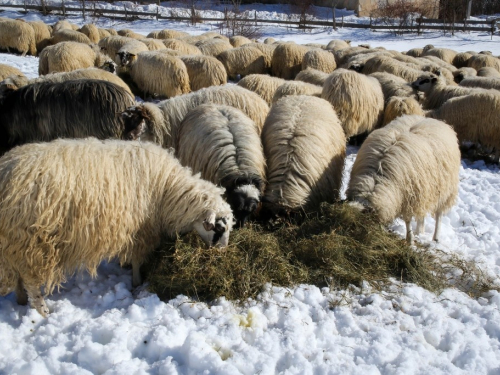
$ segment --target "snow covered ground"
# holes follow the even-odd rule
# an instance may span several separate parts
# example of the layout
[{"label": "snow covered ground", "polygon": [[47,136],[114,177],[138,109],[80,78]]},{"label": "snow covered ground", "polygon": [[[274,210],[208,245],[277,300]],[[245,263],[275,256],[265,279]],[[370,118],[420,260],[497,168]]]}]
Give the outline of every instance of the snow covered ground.
[{"label": "snow covered ground", "polygon": [[[27,307],[17,305],[14,293],[0,298],[0,374],[331,374],[500,374],[500,293],[492,291],[476,299],[450,287],[438,296],[412,284],[393,283],[392,287],[381,293],[371,290],[369,286],[338,291],[304,285],[289,289],[269,286],[258,298],[240,308],[222,298],[209,305],[192,301],[181,295],[166,303],[146,291],[133,298],[130,272],[112,263],[101,265],[96,280],[85,274],[74,277],[62,289],[46,299],[52,314],[45,319]],[[442,240],[437,248],[477,262],[489,276],[500,276],[500,170],[497,166],[463,160],[460,175],[460,189],[458,203],[443,220]],[[440,33],[427,33],[421,36],[395,37],[387,33],[344,29],[336,31],[321,29],[308,33],[266,26],[262,36],[305,43],[310,42],[324,43],[337,38],[400,50],[431,44],[458,50],[489,50],[500,56],[500,37],[475,33],[444,36]],[[143,34],[163,28],[175,28],[198,34],[211,29],[210,25],[189,26],[165,22],[139,21],[128,24],[113,24],[110,20],[99,19],[101,25],[132,29]],[[0,54],[0,62],[16,66],[30,78],[37,76],[38,58]],[[350,147],[345,176],[346,181],[358,150]],[[434,220],[428,217],[423,242],[430,243]],[[41,19],[35,12],[23,16],[8,9],[2,16]],[[398,219],[391,227],[400,234],[404,235],[404,223]],[[82,18],[72,18],[72,22],[83,24]],[[44,21],[55,22],[57,18],[48,16]]]}]

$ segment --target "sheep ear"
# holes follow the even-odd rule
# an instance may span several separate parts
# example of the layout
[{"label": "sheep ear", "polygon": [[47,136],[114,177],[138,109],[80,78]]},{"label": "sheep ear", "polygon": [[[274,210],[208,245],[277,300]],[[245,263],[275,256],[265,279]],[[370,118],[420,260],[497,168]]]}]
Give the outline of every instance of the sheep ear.
[{"label": "sheep ear", "polygon": [[438,79],[435,77],[434,76],[431,80],[432,84],[433,83],[437,82]]},{"label": "sheep ear", "polygon": [[439,69],[435,71],[435,75],[440,76],[441,75],[441,71]]},{"label": "sheep ear", "polygon": [[211,231],[213,230],[215,226],[215,222],[216,218],[215,212],[211,211],[209,211],[206,215],[206,217],[203,222],[203,226],[206,231]]}]

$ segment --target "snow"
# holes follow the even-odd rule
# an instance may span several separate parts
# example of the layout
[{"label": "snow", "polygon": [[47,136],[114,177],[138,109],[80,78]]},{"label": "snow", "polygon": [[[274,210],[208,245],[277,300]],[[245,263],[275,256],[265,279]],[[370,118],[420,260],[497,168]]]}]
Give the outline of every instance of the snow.
[{"label": "snow", "polygon": [[[372,290],[369,285],[339,290],[302,285],[291,288],[279,288],[268,285],[256,300],[248,300],[243,307],[221,298],[209,304],[193,301],[181,295],[165,303],[145,290],[133,294],[130,271],[112,263],[102,263],[94,280],[87,273],[70,278],[61,290],[46,298],[51,313],[47,319],[25,306],[17,306],[14,293],[0,298],[0,374],[331,374],[500,374],[500,293],[493,290],[476,299],[451,287],[437,295],[415,285],[395,281],[383,291]],[[443,219],[440,245],[432,244],[433,218],[426,218],[426,234],[420,239],[434,248],[478,264],[484,272],[497,279],[500,271],[500,171],[498,166],[463,160],[460,175],[460,188],[457,204]],[[454,36],[433,33],[396,37],[384,32],[346,29],[318,29],[309,33],[266,25],[262,30],[262,36],[305,43],[311,42],[324,43],[337,38],[400,50],[431,44],[458,50],[490,50],[500,56],[500,37],[477,33],[458,33]],[[126,28],[145,34],[152,30],[173,28],[197,34],[213,29],[213,25],[190,26],[168,22],[142,21],[120,25],[101,17],[99,25]],[[30,78],[37,76],[38,58],[0,54],[0,62],[16,66]],[[1,15],[56,22],[55,16],[42,17],[35,13],[21,14],[8,9]],[[345,186],[358,149],[349,147],[344,182]],[[255,9],[276,18],[280,7],[258,5]],[[404,223],[397,219],[390,228],[404,237]],[[84,20],[75,16],[71,21],[82,25]]]}]

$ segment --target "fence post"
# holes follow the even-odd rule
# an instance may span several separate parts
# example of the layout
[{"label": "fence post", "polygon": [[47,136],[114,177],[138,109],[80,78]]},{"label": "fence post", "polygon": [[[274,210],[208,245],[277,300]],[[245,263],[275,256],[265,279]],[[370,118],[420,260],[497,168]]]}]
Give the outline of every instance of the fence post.
[{"label": "fence post", "polygon": [[27,14],[27,7],[26,0],[24,0],[25,11]]},{"label": "fence post", "polygon": [[66,18],[65,8],[65,4],[64,0],[62,0],[62,6],[61,4],[62,8],[63,18]]},{"label": "fence post", "polygon": [[156,11],[156,19],[158,22],[159,18],[159,6],[157,6]]},{"label": "fence post", "polygon": [[124,5],[125,15],[125,21],[129,20],[128,19],[127,10],[126,5]]},{"label": "fence post", "polygon": [[342,15],[342,19],[341,28],[345,27],[344,26],[344,15]]},{"label": "fence post", "polygon": [[256,9],[254,12],[255,26],[256,28],[257,24],[257,20]]}]

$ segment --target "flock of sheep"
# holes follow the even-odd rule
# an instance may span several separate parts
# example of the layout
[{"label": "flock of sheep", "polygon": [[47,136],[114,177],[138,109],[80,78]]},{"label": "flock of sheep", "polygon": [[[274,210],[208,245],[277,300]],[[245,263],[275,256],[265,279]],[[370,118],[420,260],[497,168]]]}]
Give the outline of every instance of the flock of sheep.
[{"label": "flock of sheep", "polygon": [[[327,45],[303,45],[266,39],[263,44],[238,35],[230,38],[211,32],[196,36],[168,29],[154,32],[145,37],[130,30],[101,29],[91,24],[79,28],[64,20],[51,25],[0,18],[0,49],[39,56],[39,78],[28,80],[19,70],[0,63],[0,249],[0,295],[15,290],[20,304],[28,302],[44,316],[49,312],[41,292],[49,293],[77,270],[85,269],[94,274],[101,260],[115,258],[132,265],[134,286],[141,285],[140,267],[148,253],[160,244],[163,236],[196,230],[208,245],[227,246],[233,225],[242,226],[252,214],[262,218],[316,210],[321,202],[339,201],[347,141],[368,135],[357,154],[347,191],[347,199],[358,209],[374,211],[384,224],[402,216],[407,226],[407,241],[412,242],[411,218],[417,220],[417,234],[422,234],[425,215],[432,213],[437,218],[434,239],[438,239],[441,215],[452,207],[457,197],[461,142],[471,142],[491,153],[500,151],[500,59],[488,53],[460,52],[429,46],[404,53],[363,45],[352,48],[347,41],[333,40]],[[165,99],[157,103],[139,100],[134,97]]]}]

